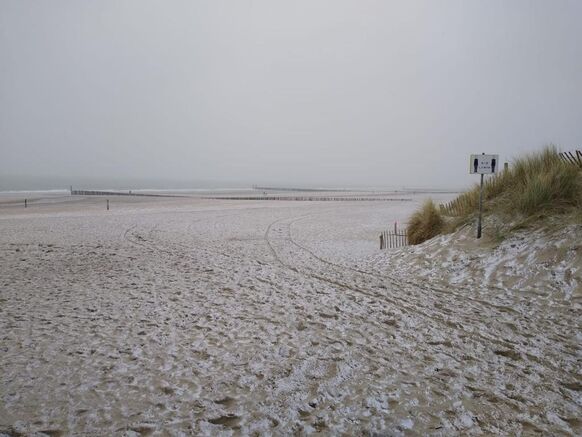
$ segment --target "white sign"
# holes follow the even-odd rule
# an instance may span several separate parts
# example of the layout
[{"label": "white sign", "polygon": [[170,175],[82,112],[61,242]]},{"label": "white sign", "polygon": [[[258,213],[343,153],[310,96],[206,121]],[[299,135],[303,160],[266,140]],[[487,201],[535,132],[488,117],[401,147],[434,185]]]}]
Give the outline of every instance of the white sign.
[{"label": "white sign", "polygon": [[499,167],[499,155],[491,155],[481,154],[479,155],[471,155],[470,160],[470,174],[492,174],[497,172]]}]

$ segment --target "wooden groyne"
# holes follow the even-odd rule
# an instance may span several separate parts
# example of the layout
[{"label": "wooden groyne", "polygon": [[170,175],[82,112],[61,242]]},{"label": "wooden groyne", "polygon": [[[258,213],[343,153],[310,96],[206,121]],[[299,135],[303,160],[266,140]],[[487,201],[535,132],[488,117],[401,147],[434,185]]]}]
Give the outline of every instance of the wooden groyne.
[{"label": "wooden groyne", "polygon": [[131,191],[126,192],[124,191],[109,191],[87,190],[71,190],[71,195],[92,196],[123,196],[146,197],[186,197],[186,196],[166,194],[159,194],[139,193],[135,193]]},{"label": "wooden groyne", "polygon": [[273,201],[333,201],[335,202],[342,201],[397,201],[401,202],[412,201],[412,198],[388,198],[366,197],[341,197],[319,196],[221,196],[219,197],[203,197],[204,199],[221,200],[241,200],[264,201],[268,200]]},{"label": "wooden groyne", "polygon": [[305,188],[283,187],[275,187],[259,186],[253,185],[253,190],[266,191],[272,191],[295,192],[344,192],[355,191],[357,190],[337,189],[313,188]]}]

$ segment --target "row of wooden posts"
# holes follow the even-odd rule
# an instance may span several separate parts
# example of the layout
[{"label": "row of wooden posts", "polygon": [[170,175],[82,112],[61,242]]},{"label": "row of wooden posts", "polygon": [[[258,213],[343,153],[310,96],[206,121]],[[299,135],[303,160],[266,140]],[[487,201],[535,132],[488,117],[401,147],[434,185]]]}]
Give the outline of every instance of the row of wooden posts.
[{"label": "row of wooden posts", "polygon": [[397,223],[395,221],[393,230],[387,230],[382,232],[379,237],[380,241],[380,248],[381,250],[385,249],[403,247],[408,245],[408,238],[407,229],[398,229]]},{"label": "row of wooden posts", "polygon": [[218,196],[214,197],[203,197],[204,199],[221,200],[238,200],[267,201],[265,200],[274,201],[378,201],[387,202],[392,201],[403,202],[412,201],[412,198],[388,198],[366,197],[341,197],[319,196]]},{"label": "row of wooden posts", "polygon": [[108,191],[86,190],[74,190],[71,188],[70,192],[72,196],[73,195],[89,196],[91,195],[104,196],[122,196],[145,197],[185,197],[185,196],[170,194],[163,194],[141,193],[136,193],[131,190],[126,192],[122,191]]}]

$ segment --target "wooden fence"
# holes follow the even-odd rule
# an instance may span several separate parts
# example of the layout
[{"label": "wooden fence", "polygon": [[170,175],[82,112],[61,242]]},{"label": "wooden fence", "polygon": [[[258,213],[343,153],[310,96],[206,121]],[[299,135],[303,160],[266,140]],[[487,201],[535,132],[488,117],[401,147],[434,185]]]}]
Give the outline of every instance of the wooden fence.
[{"label": "wooden fence", "polygon": [[380,241],[380,250],[391,248],[403,247],[408,245],[408,236],[407,229],[398,229],[396,222],[393,230],[387,230],[382,232],[379,237]]},{"label": "wooden fence", "polygon": [[559,155],[562,160],[567,163],[578,166],[582,168],[582,151],[580,150],[575,150],[571,152],[561,152]]},{"label": "wooden fence", "polygon": [[449,202],[444,204],[440,204],[439,207],[441,214],[454,217],[463,215],[465,211],[470,210],[473,206],[471,200],[468,196],[461,196]]}]

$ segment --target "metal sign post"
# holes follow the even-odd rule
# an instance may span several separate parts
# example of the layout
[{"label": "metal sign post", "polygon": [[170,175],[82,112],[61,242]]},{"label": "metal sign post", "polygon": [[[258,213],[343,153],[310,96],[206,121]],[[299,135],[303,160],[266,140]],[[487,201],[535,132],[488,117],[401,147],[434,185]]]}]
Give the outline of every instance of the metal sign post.
[{"label": "metal sign post", "polygon": [[484,174],[480,174],[480,185],[479,206],[479,214],[478,218],[477,235],[477,239],[480,239],[482,235],[482,215],[483,193],[483,188]]},{"label": "metal sign post", "polygon": [[482,235],[482,220],[483,198],[484,174],[494,174],[497,172],[499,164],[499,155],[488,155],[484,154],[478,155],[471,155],[470,162],[470,174],[480,174],[481,178],[480,183],[479,210],[477,232],[477,238],[480,239]]}]

